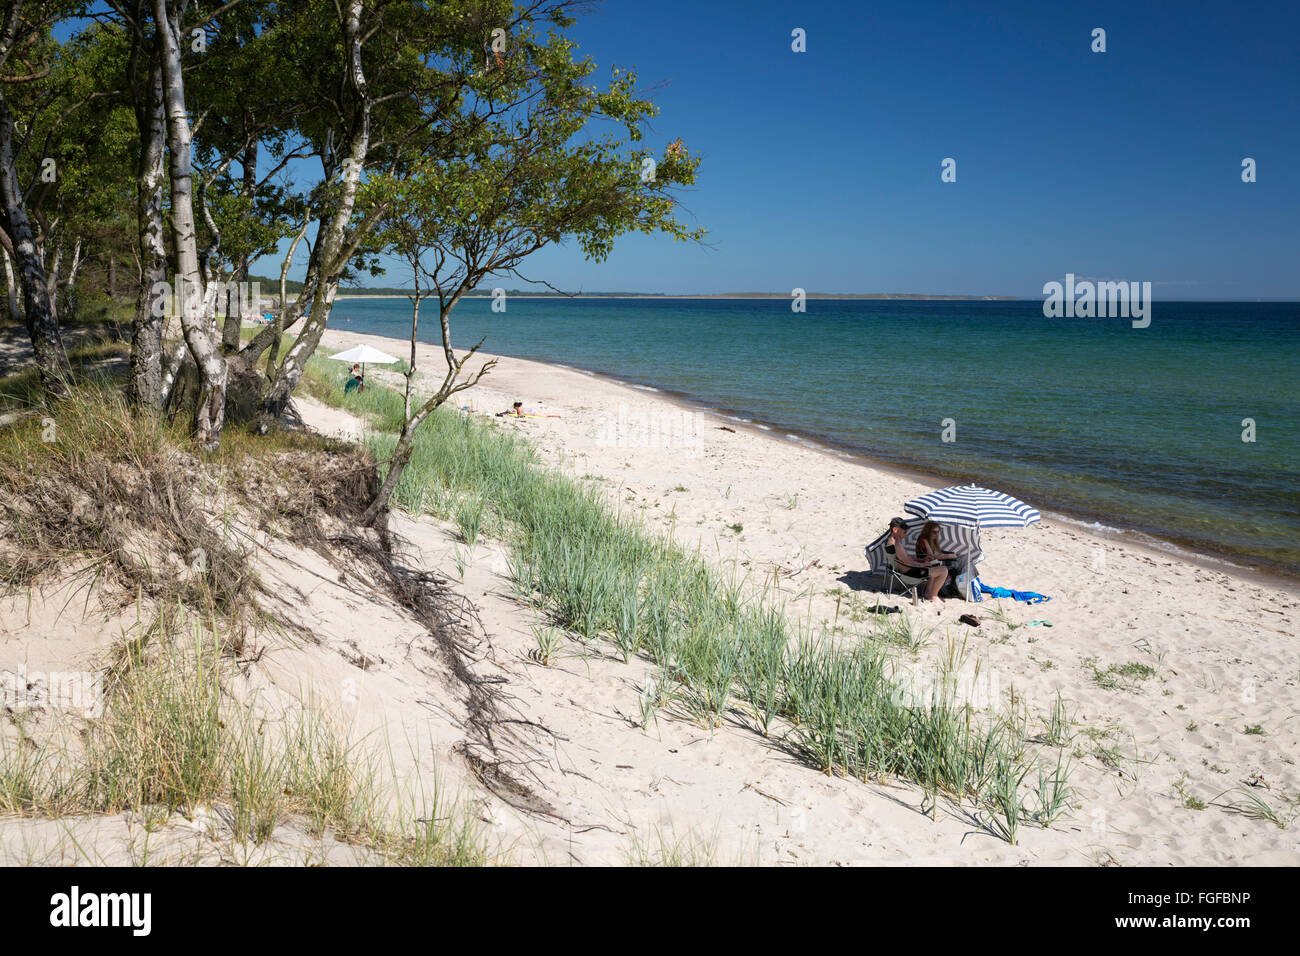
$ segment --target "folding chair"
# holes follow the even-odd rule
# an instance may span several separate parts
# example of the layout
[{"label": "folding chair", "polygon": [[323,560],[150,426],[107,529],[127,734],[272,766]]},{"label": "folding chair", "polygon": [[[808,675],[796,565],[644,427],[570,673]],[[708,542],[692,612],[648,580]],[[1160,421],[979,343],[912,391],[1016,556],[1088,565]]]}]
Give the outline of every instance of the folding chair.
[{"label": "folding chair", "polygon": [[887,566],[885,572],[887,588],[887,593],[892,596],[895,583],[899,586],[904,594],[911,592],[913,606],[919,605],[918,593],[920,587],[928,582],[928,575],[922,576],[906,573],[908,569],[898,564],[895,555],[886,552],[885,557]]}]

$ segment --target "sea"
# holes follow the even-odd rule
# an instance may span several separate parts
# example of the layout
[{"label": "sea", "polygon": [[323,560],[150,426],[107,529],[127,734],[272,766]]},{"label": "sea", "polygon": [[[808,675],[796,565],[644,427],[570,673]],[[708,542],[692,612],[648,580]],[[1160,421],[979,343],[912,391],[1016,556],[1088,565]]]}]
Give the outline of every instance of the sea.
[{"label": "sea", "polygon": [[[1300,302],[1154,302],[1148,327],[1136,329],[1128,318],[1047,318],[1041,301],[807,299],[805,312],[793,312],[790,299],[583,298],[508,298],[499,312],[488,297],[463,299],[452,314],[453,346],[464,349],[483,339],[483,351],[570,366],[659,391],[782,438],[921,474],[936,485],[973,482],[1021,497],[1035,507],[1101,531],[1134,535],[1164,547],[1296,578],[1300,576]],[[410,304],[406,299],[346,298],[334,303],[330,328],[409,339]],[[428,303],[422,308],[421,341],[438,342],[438,323],[428,321]]]}]

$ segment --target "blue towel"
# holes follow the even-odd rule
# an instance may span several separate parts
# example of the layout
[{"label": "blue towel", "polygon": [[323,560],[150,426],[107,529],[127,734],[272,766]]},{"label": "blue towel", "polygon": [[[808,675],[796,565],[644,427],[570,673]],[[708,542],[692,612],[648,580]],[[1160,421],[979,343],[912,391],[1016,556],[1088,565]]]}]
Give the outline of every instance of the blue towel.
[{"label": "blue towel", "polygon": [[979,586],[981,593],[997,598],[1012,598],[1017,601],[1026,603],[1030,605],[1044,603],[1052,599],[1036,592],[1026,591],[1018,591],[1001,587],[991,587],[980,581]]}]

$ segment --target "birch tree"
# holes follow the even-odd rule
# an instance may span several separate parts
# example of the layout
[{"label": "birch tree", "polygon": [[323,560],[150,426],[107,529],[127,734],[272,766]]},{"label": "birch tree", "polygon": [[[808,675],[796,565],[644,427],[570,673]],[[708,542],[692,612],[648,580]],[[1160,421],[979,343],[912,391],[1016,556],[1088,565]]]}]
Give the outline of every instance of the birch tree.
[{"label": "birch tree", "polygon": [[200,379],[199,394],[194,416],[194,431],[196,443],[207,451],[217,449],[224,421],[227,366],[219,346],[213,314],[215,289],[204,281],[199,265],[198,237],[194,218],[191,127],[186,110],[185,88],[181,52],[181,24],[187,0],[153,0],[153,14],[158,57],[161,68],[163,110],[166,119],[169,184],[171,199],[171,234],[174,256],[176,297],[184,341],[197,367]]},{"label": "birch tree", "polygon": [[335,207],[316,238],[317,277],[311,301],[311,319],[276,371],[263,407],[263,430],[283,415],[289,399],[318,344],[337,293],[339,277],[349,258],[347,229],[355,208],[357,191],[370,145],[370,125],[373,102],[364,69],[363,48],[369,35],[379,25],[363,24],[365,5],[361,0],[351,0],[340,6],[343,51],[346,58],[346,82],[351,94],[352,115],[345,148],[335,151],[331,140],[322,155],[327,180],[338,183],[331,196]]},{"label": "birch tree", "polygon": [[167,304],[167,260],[164,225],[166,125],[163,103],[162,69],[153,28],[150,0],[114,0],[113,5],[132,40],[126,76],[138,132],[138,148],[135,169],[135,238],[139,275],[139,284],[132,324],[130,361],[127,397],[139,409],[153,415],[161,412],[164,400],[163,335]]},{"label": "birch tree", "polygon": [[[454,157],[428,157],[402,177],[374,177],[367,185],[363,201],[388,209],[379,238],[388,248],[408,261],[415,277],[409,363],[405,386],[404,419],[386,477],[362,521],[373,522],[383,514],[413,452],[415,437],[422,422],[453,395],[474,385],[492,368],[492,359],[472,368],[481,342],[458,356],[451,340],[451,313],[465,295],[489,277],[509,276],[528,281],[518,270],[528,257],[549,244],[572,239],[593,260],[606,258],[618,236],[634,231],[666,235],[678,241],[700,241],[705,233],[679,219],[678,190],[694,183],[698,162],[678,139],[656,156],[638,145],[655,107],[638,93],[635,74],[616,72],[605,90],[589,85],[592,63],[572,61],[568,41],[552,38],[535,61],[544,68],[528,81],[535,92],[518,108],[461,133]],[[443,369],[434,391],[417,406],[413,405],[422,286],[436,298]],[[615,130],[593,135],[588,127],[609,125]]]},{"label": "birch tree", "polygon": [[52,305],[45,265],[27,206],[28,190],[19,179],[19,163],[30,140],[17,129],[16,114],[22,110],[24,94],[50,75],[55,48],[49,31],[53,24],[79,10],[80,4],[10,0],[0,19],[0,234],[0,242],[16,270],[22,294],[24,322],[31,340],[43,390],[51,397],[65,395],[70,368]]},{"label": "birch tree", "polygon": [[[277,424],[325,330],[339,285],[359,258],[367,255],[372,234],[385,211],[382,201],[357,205],[358,188],[371,176],[404,176],[430,152],[449,155],[458,139],[493,116],[504,114],[537,90],[527,81],[540,70],[538,59],[523,52],[524,45],[541,50],[545,45],[532,40],[533,27],[568,27],[572,0],[541,0],[517,4],[504,0],[452,0],[437,4],[356,0],[336,5],[338,63],[324,62],[334,75],[323,74],[319,55],[304,64],[293,59],[302,53],[288,48],[284,56],[315,90],[321,104],[300,125],[315,147],[323,169],[321,184],[310,193],[319,216],[302,292],[284,311],[275,328],[264,329],[240,351],[242,360],[255,361],[283,331],[301,322],[296,341],[270,375],[273,380],[263,407],[262,429]],[[516,36],[521,44],[517,70],[486,69],[485,60],[495,33]],[[304,18],[325,23],[333,4],[304,5]],[[308,22],[295,35],[306,38],[318,27]],[[329,48],[329,42],[312,38],[310,49]]]}]

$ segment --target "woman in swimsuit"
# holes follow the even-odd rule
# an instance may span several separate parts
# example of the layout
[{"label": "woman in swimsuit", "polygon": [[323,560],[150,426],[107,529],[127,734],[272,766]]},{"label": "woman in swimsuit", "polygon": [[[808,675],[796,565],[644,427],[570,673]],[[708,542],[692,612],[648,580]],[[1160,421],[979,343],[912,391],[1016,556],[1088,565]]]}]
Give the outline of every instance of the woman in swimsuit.
[{"label": "woman in swimsuit", "polygon": [[916,556],[923,561],[940,561],[956,559],[956,554],[943,552],[940,546],[938,534],[941,526],[935,521],[927,521],[923,527],[915,545]]},{"label": "woman in swimsuit", "polygon": [[948,568],[937,560],[925,561],[908,554],[904,542],[906,534],[906,522],[900,518],[895,518],[890,521],[889,540],[885,547],[885,551],[894,557],[900,572],[909,577],[919,577],[927,579],[926,600],[935,601],[948,576]]}]

